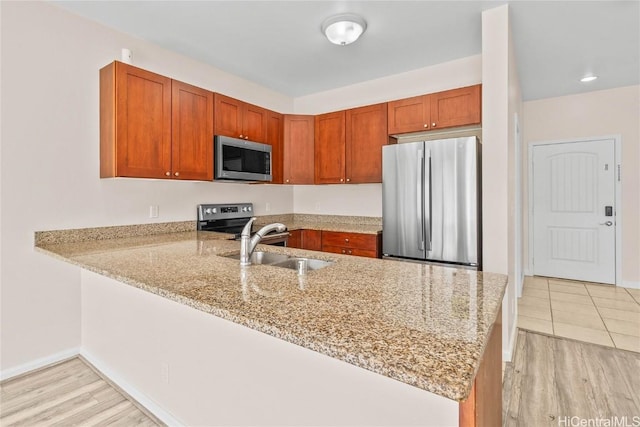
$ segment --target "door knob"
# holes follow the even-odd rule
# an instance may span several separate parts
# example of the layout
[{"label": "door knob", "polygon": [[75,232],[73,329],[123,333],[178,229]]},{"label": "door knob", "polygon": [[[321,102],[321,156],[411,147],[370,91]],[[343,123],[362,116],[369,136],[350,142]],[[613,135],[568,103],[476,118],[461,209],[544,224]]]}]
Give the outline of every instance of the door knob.
[{"label": "door knob", "polygon": [[613,224],[613,222],[611,221],[607,221],[603,223],[600,223],[600,225],[612,226]]}]

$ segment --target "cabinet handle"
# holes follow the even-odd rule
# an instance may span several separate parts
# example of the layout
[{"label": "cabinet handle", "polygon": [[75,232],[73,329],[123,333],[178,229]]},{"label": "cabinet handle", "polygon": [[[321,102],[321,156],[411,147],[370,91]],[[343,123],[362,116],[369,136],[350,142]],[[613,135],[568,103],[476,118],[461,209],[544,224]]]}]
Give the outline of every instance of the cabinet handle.
[{"label": "cabinet handle", "polygon": [[291,181],[288,179],[285,180],[287,184],[288,183]]},{"label": "cabinet handle", "polygon": [[430,126],[428,124],[424,124],[423,126],[424,128],[428,128]]},{"label": "cabinet handle", "polygon": [[247,140],[250,138],[247,136],[246,135],[244,139]]},{"label": "cabinet handle", "polygon": [[348,243],[349,241],[349,239],[347,238],[345,238],[345,242]]},{"label": "cabinet handle", "polygon": [[244,136],[245,135],[241,134],[240,133],[239,138],[243,139],[241,138],[244,138]]},{"label": "cabinet handle", "polygon": [[340,182],[344,182],[344,179],[342,178],[340,178]]},{"label": "cabinet handle", "polygon": [[436,127],[436,123],[434,123],[436,122],[432,123],[432,127]]},{"label": "cabinet handle", "polygon": [[344,249],[342,249],[342,254],[346,254],[346,250]]},{"label": "cabinet handle", "polygon": [[170,176],[171,174],[168,170],[165,174],[166,176]]},{"label": "cabinet handle", "polygon": [[179,172],[175,172],[174,174],[177,178],[179,176]]},{"label": "cabinet handle", "polygon": [[352,253],[352,251],[350,250],[348,250],[348,254],[351,255]]},{"label": "cabinet handle", "polygon": [[349,182],[350,182],[350,178],[347,178],[346,181]]}]

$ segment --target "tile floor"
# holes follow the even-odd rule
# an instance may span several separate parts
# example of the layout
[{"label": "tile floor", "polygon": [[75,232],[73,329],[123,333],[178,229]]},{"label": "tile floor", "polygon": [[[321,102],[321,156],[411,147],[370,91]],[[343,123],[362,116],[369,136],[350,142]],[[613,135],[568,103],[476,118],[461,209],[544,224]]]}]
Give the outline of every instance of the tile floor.
[{"label": "tile floor", "polygon": [[592,283],[533,276],[527,276],[524,281],[523,296],[518,299],[518,317],[517,326],[522,329],[633,351],[640,352],[640,289],[630,289]]}]

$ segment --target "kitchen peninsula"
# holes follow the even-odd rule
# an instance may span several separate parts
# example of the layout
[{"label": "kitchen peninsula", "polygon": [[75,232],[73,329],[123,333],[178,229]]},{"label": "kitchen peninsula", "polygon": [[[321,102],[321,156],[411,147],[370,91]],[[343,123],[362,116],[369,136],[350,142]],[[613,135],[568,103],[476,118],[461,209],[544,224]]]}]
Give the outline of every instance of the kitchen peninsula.
[{"label": "kitchen peninsula", "polygon": [[300,276],[293,270],[259,264],[241,268],[238,262],[225,256],[239,252],[239,244],[222,234],[188,231],[176,227],[169,233],[95,240],[99,229],[36,234],[37,250],[81,267],[82,354],[118,384],[124,383],[142,403],[187,425],[487,425],[501,416],[501,304],[507,280],[503,275],[262,245],[258,250],[293,254],[335,262],[329,266]]}]

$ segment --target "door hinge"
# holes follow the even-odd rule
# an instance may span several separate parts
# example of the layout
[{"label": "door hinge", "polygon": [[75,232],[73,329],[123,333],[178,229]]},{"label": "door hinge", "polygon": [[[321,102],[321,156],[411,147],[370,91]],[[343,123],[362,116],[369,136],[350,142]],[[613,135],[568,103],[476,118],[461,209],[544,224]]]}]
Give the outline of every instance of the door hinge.
[{"label": "door hinge", "polygon": [[617,179],[619,183],[621,180],[621,165],[619,165],[621,164],[617,165]]}]

